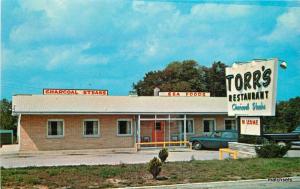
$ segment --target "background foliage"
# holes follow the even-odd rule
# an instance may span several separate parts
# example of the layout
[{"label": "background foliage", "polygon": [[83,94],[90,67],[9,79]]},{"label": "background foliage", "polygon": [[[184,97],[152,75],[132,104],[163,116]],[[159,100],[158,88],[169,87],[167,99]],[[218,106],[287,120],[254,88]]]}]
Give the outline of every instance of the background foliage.
[{"label": "background foliage", "polygon": [[300,96],[297,97],[293,98],[292,98],[287,101],[282,101],[276,104],[276,116],[274,117],[264,117],[263,122],[263,124],[267,126],[266,129],[269,132],[290,132],[294,130],[297,126],[300,126]]},{"label": "background foliage", "polygon": [[192,60],[186,60],[181,62],[177,61],[171,62],[165,69],[156,71],[151,71],[145,74],[144,78],[136,83],[133,84],[133,87],[136,91],[139,96],[153,96],[153,89],[156,87],[160,88],[160,91],[164,92],[171,91],[187,92],[196,91],[201,91],[210,92],[212,96],[226,96],[225,73],[225,69],[226,65],[221,62],[214,62],[211,67],[207,67],[199,65],[196,61]]},{"label": "background foliage", "polygon": [[14,133],[16,133],[17,119],[17,117],[16,116],[12,116],[12,103],[6,99],[2,99],[0,103],[1,108],[0,123],[0,127],[1,129],[14,130]]}]

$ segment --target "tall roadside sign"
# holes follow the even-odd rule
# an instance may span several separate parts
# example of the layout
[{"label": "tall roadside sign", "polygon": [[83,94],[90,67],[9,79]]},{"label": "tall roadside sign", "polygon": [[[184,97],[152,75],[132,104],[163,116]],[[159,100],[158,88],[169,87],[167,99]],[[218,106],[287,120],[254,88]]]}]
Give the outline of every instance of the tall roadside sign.
[{"label": "tall roadside sign", "polygon": [[[250,62],[239,64],[235,64],[231,67],[226,68],[226,83],[227,91],[228,113],[229,116],[234,116],[238,117],[243,116],[243,119],[238,121],[240,126],[250,127],[248,128],[239,128],[243,130],[243,134],[258,135],[254,128],[258,123],[260,128],[260,115],[261,116],[275,116],[276,100],[277,87],[278,65],[278,59],[271,59],[269,60],[255,60]],[[254,116],[259,116],[259,117],[252,117]],[[241,124],[240,121],[244,121]]]}]

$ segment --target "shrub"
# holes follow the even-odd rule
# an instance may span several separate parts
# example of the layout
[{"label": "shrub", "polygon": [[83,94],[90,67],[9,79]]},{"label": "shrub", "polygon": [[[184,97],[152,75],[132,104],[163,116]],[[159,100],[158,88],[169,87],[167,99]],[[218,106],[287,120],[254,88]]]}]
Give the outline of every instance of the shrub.
[{"label": "shrub", "polygon": [[292,146],[288,145],[284,146],[273,143],[267,143],[269,144],[264,144],[264,145],[260,147],[256,147],[255,149],[258,156],[258,157],[265,158],[280,158],[284,156],[290,148]]},{"label": "shrub", "polygon": [[252,144],[263,144],[267,142],[268,141],[264,138],[259,136],[249,136],[241,135],[239,139],[239,142],[243,143]]},{"label": "shrub", "polygon": [[160,160],[164,163],[166,160],[168,156],[168,152],[167,148],[164,148],[159,151],[159,156]]},{"label": "shrub", "polygon": [[161,171],[161,168],[162,164],[160,160],[156,157],[154,157],[148,164],[148,170],[152,175],[155,180]]}]

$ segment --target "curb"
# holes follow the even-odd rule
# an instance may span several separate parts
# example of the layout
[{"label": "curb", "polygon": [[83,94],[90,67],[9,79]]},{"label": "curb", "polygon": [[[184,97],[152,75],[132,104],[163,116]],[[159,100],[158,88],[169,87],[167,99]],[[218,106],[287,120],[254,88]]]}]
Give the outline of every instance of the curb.
[{"label": "curb", "polygon": [[[231,188],[234,186],[243,188],[243,186],[251,186],[251,184],[259,184],[262,186],[277,184],[279,183],[286,184],[285,189],[288,183],[293,183],[297,182],[299,187],[300,183],[300,176],[295,176],[297,177],[285,177],[281,179],[290,179],[293,181],[283,182],[284,181],[280,182],[281,181],[276,182],[272,181],[268,181],[268,179],[252,179],[246,180],[226,181],[209,182],[197,183],[180,184],[168,185],[161,185],[151,186],[131,187],[124,187],[127,189],[133,189],[158,188],[171,189],[180,188],[184,189],[188,188],[193,189],[197,188],[198,189],[217,188]],[[253,186],[256,188],[258,187]],[[260,184],[265,184],[263,185]]]}]

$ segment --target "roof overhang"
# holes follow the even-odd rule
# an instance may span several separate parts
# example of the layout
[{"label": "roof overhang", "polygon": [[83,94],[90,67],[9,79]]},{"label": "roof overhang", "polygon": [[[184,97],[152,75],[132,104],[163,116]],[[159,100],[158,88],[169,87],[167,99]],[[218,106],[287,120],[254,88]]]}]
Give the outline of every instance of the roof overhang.
[{"label": "roof overhang", "polygon": [[27,115],[155,115],[153,114],[166,115],[170,114],[177,115],[183,114],[194,115],[226,115],[229,113],[227,112],[13,112],[13,115],[20,115],[18,114]]}]

